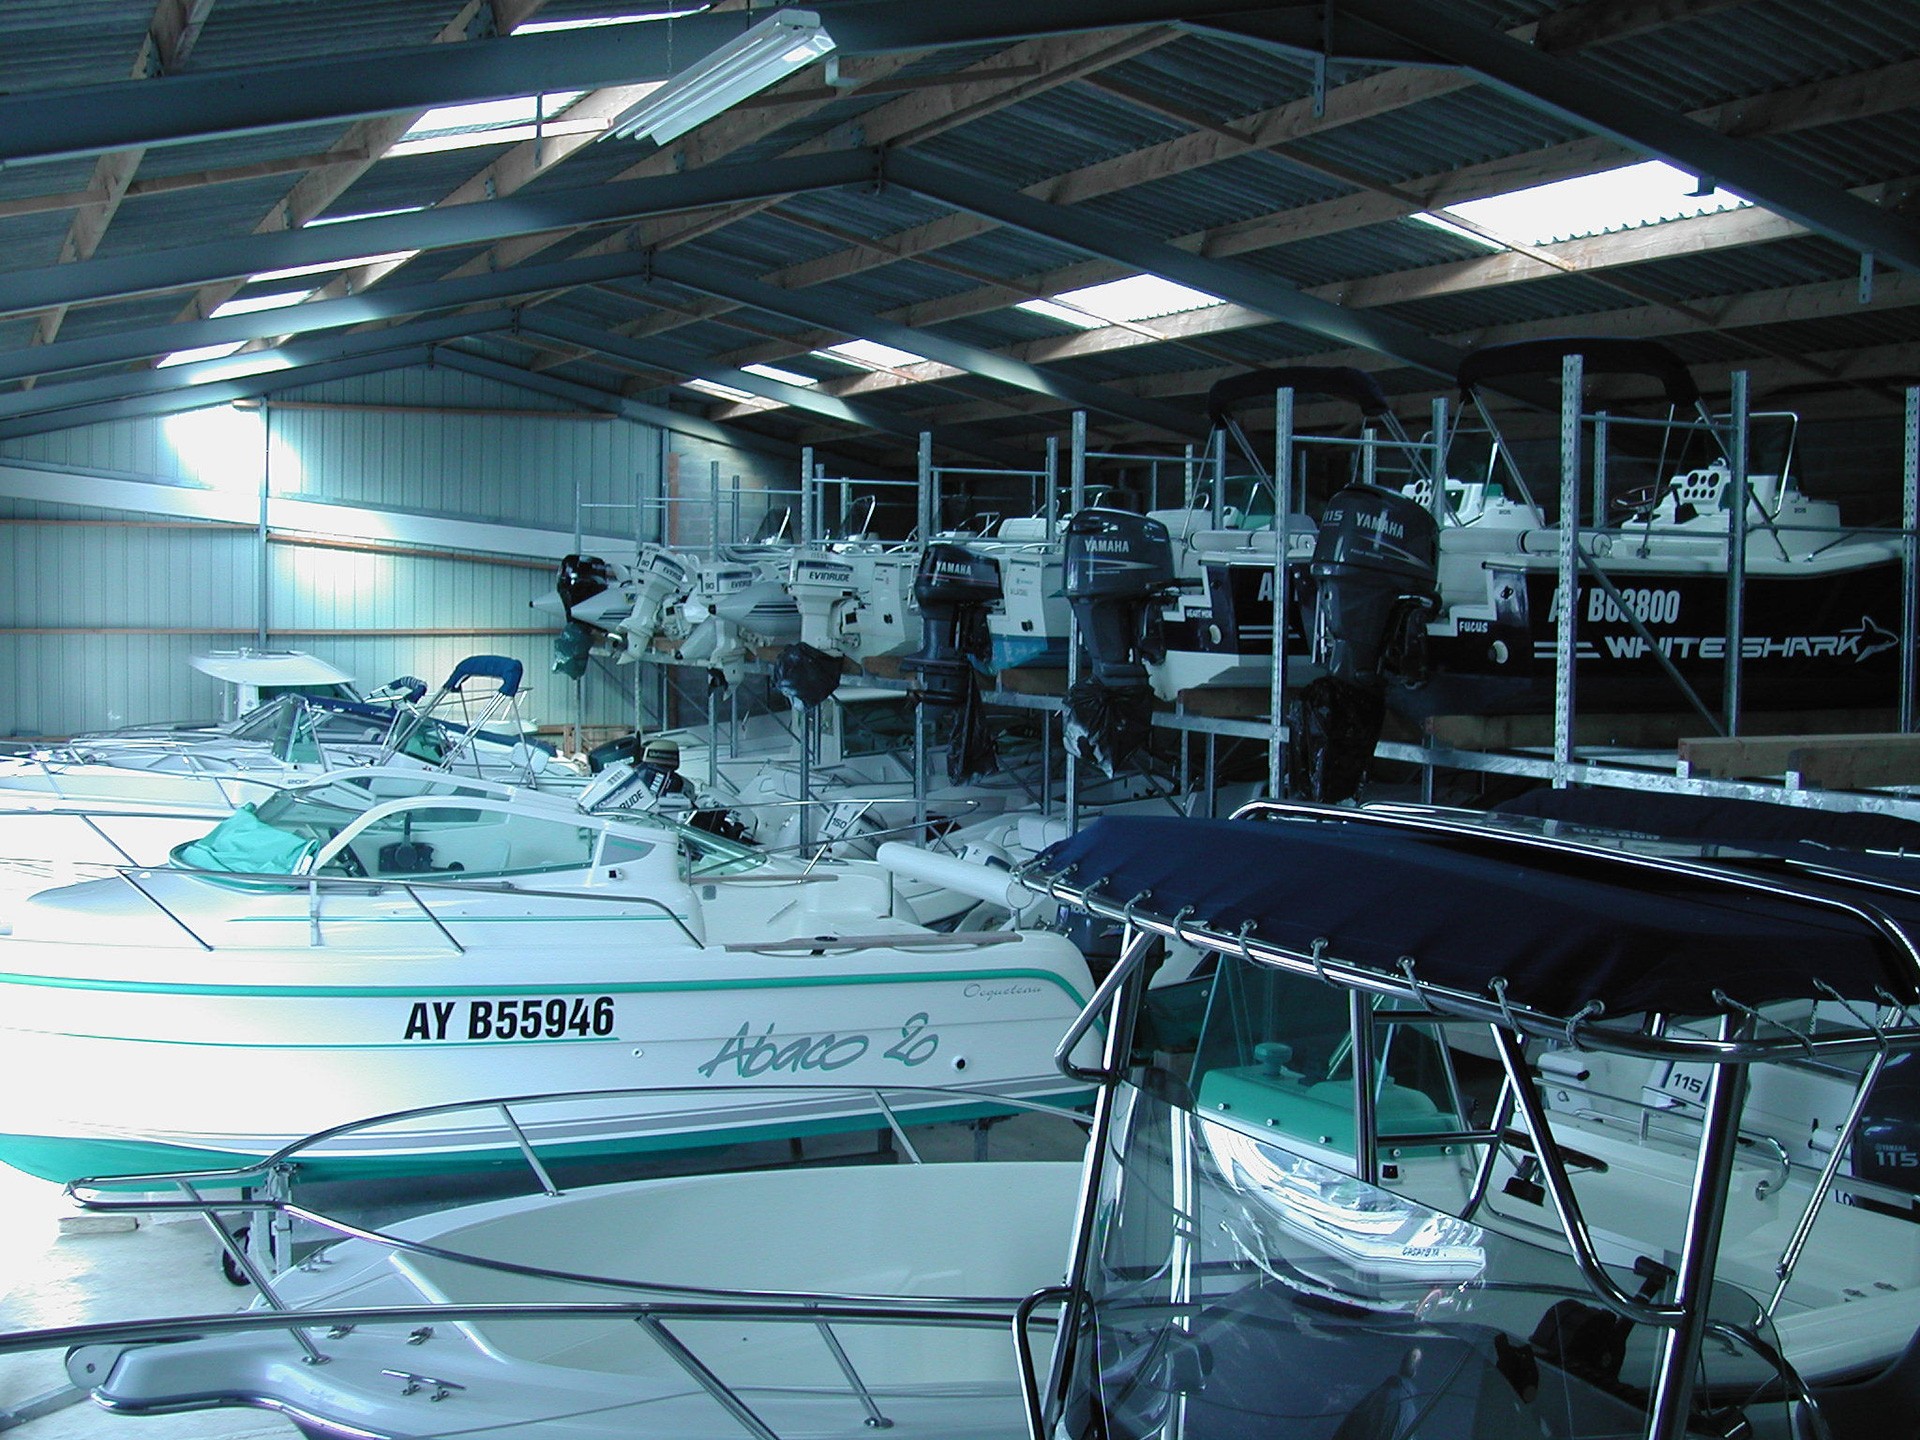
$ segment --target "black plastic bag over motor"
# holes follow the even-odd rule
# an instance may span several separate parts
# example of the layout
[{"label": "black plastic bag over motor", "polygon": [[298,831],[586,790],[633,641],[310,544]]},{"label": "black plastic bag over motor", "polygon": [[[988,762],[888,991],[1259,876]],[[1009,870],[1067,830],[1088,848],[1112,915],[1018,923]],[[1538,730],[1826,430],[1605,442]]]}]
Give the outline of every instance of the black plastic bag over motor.
[{"label": "black plastic bag over motor", "polygon": [[1379,486],[1355,485],[1338,492],[1328,504],[1321,519],[1311,569],[1314,582],[1313,658],[1338,680],[1365,686],[1383,685],[1389,671],[1414,682],[1421,678],[1417,656],[1426,618],[1438,608],[1438,528],[1431,514],[1414,499]]},{"label": "black plastic bag over motor", "polygon": [[593,556],[571,554],[563,557],[556,580],[556,589],[567,617],[571,619],[574,606],[601,593],[618,581],[618,577],[608,562]]},{"label": "black plastic bag over motor", "polygon": [[775,689],[793,703],[807,707],[820,705],[837,689],[843,670],[843,656],[824,652],[802,642],[796,642],[781,651],[773,664],[773,684]]},{"label": "black plastic bag over motor", "polygon": [[1157,620],[1175,582],[1171,540],[1166,526],[1158,520],[1126,511],[1096,507],[1076,512],[1064,526],[1064,590],[1091,660],[1091,677],[1105,686],[1138,686],[1146,682],[1145,664],[1164,659],[1164,640]]},{"label": "black plastic bag over motor", "polygon": [[975,672],[973,660],[989,661],[992,644],[986,626],[986,611],[1003,597],[998,561],[953,544],[932,544],[924,552],[915,581],[915,596],[923,617],[923,647],[901,663],[904,671],[920,676],[922,698],[929,704],[956,705],[963,703]]}]

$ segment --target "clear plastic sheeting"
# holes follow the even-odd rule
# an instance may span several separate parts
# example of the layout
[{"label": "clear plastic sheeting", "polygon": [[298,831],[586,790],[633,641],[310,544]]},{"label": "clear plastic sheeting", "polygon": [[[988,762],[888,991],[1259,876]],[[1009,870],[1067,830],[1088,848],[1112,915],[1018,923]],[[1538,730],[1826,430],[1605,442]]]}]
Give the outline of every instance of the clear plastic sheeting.
[{"label": "clear plastic sheeting", "polygon": [[[1102,1184],[1088,1290],[1070,1338],[1063,1437],[1179,1436],[1189,1440],[1405,1440],[1416,1436],[1484,1440],[1593,1439],[1644,1434],[1662,1335],[1601,1308],[1564,1253],[1470,1224],[1391,1188],[1367,1184],[1234,1121],[1170,1103],[1181,1082],[1151,1070],[1145,1086],[1122,1084]],[[1721,1435],[1729,1423],[1784,1424],[1774,1368],[1736,1337],[1706,1345],[1690,1433]],[[1714,1297],[1714,1316],[1772,1346],[1758,1302],[1725,1286]],[[1631,1292],[1640,1281],[1623,1271],[1619,1283]]]}]

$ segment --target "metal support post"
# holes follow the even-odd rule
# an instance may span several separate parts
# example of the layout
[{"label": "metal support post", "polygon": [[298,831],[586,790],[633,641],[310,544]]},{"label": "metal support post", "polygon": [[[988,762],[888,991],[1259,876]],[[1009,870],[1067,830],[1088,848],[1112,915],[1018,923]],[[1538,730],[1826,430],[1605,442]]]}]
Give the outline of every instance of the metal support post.
[{"label": "metal support post", "polygon": [[719,699],[717,690],[710,687],[707,692],[708,770],[708,785],[711,791],[718,789],[719,720]]},{"label": "metal support post", "polygon": [[[1085,411],[1074,411],[1071,422],[1071,435],[1069,515],[1077,514],[1085,503],[1087,448],[1087,419]],[[1064,777],[1066,820],[1069,835],[1077,833],[1079,822],[1079,759],[1075,747],[1066,744]],[[1080,637],[1077,617],[1070,612],[1066,680],[1069,694],[1080,677]],[[1064,740],[1065,730],[1063,714],[1062,733]]]},{"label": "metal support post", "polygon": [[812,765],[816,725],[817,707],[800,705],[800,744],[799,767],[800,796],[799,817],[799,854],[806,855],[811,846],[813,830],[812,823]]},{"label": "metal support post", "polygon": [[1593,422],[1591,497],[1591,524],[1596,530],[1606,528],[1608,515],[1606,491],[1606,482],[1609,460],[1608,413],[1603,410],[1595,413]]},{"label": "metal support post", "polygon": [[1574,754],[1574,691],[1578,601],[1577,577],[1581,456],[1580,425],[1584,377],[1583,357],[1572,353],[1563,358],[1561,410],[1561,479],[1557,594],[1559,598],[1556,634],[1554,788],[1567,788]]},{"label": "metal support post", "polygon": [[1059,435],[1050,433],[1046,438],[1045,481],[1045,510],[1047,539],[1050,543],[1058,538],[1059,516],[1058,470],[1059,454]]},{"label": "metal support post", "polygon": [[1290,600],[1288,555],[1290,535],[1289,522],[1293,504],[1293,465],[1295,393],[1291,386],[1275,391],[1274,528],[1270,697],[1269,717],[1271,724],[1268,749],[1269,795],[1285,799],[1288,765],[1285,702],[1287,662],[1286,634]]},{"label": "metal support post", "polygon": [[[1682,1245],[1672,1304],[1681,1312],[1678,1324],[1662,1332],[1649,1427],[1650,1440],[1683,1440],[1687,1434],[1700,1344],[1705,1334],[1716,1263],[1739,1138],[1738,1124],[1748,1080],[1748,1067],[1743,1065],[1713,1065],[1705,1101],[1705,1119],[1695,1171],[1692,1210]],[[1722,1038],[1731,1038],[1734,1028],[1731,1022],[1722,1022]]]},{"label": "metal support post", "polygon": [[271,577],[269,547],[269,521],[271,486],[271,403],[263,396],[260,407],[262,426],[262,465],[260,478],[257,535],[257,555],[258,577],[256,643],[262,650],[267,649],[271,622]]},{"label": "metal support post", "polygon": [[814,472],[813,450],[811,446],[801,448],[801,489],[799,509],[799,541],[802,546],[811,543],[818,533],[819,489]]},{"label": "metal support post", "polygon": [[1353,1076],[1353,1101],[1355,1178],[1368,1185],[1379,1184],[1378,1147],[1374,1144],[1376,1087],[1377,1038],[1374,1027],[1372,996],[1358,989],[1349,992],[1351,1061]]},{"label": "metal support post", "polygon": [[720,551],[721,485],[719,460],[710,461],[709,480],[710,529],[708,552],[710,559],[718,560]]},{"label": "metal support post", "polygon": [[1212,474],[1211,490],[1213,523],[1216,528],[1227,528],[1225,517],[1225,471],[1226,437],[1224,430],[1216,428],[1212,437],[1211,454],[1209,458]]},{"label": "metal support post", "polygon": [[1748,457],[1749,374],[1745,371],[1735,371],[1731,377],[1730,443],[1728,447],[1731,465],[1727,576],[1726,639],[1723,704],[1726,734],[1730,737],[1740,734],[1742,699],[1742,665],[1744,644],[1745,594],[1749,494]]},{"label": "metal support post", "polygon": [[926,839],[928,776],[927,772],[928,752],[926,732],[926,706],[924,701],[916,701],[914,708],[914,753],[913,774],[916,834],[914,843],[924,843]]},{"label": "metal support post", "polygon": [[917,532],[920,543],[923,547],[930,542],[937,525],[938,497],[932,462],[932,433],[924,430],[919,436],[917,455],[918,510],[917,519]]},{"label": "metal support post", "polygon": [[1899,706],[1901,731],[1911,733],[1916,729],[1916,642],[1920,637],[1920,386],[1907,388],[1904,421],[1903,580],[1903,618],[1900,653],[1901,661]]}]

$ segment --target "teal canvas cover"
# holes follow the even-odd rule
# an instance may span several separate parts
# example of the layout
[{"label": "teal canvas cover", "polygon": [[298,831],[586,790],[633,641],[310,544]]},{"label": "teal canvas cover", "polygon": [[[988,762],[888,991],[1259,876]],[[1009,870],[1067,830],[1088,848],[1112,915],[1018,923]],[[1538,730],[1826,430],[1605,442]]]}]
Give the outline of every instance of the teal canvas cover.
[{"label": "teal canvas cover", "polygon": [[252,802],[242,805],[205,837],[179,846],[171,853],[176,863],[190,868],[231,873],[277,875],[291,874],[316,851],[318,843],[261,821]]}]

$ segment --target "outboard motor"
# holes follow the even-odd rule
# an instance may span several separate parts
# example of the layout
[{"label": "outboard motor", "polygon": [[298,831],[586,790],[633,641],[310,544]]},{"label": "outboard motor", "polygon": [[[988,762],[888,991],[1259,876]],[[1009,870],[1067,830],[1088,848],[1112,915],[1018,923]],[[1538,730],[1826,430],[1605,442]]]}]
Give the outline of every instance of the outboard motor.
[{"label": "outboard motor", "polygon": [[1164,638],[1160,631],[1159,612],[1176,584],[1170,535],[1164,523],[1132,512],[1094,507],[1073,514],[1064,527],[1064,589],[1091,660],[1091,678],[1111,686],[1140,686],[1146,682],[1146,664],[1165,658]]},{"label": "outboard motor", "polygon": [[960,713],[948,748],[947,771],[950,782],[958,786],[998,770],[997,751],[985,717],[975,662],[986,663],[993,654],[986,613],[1003,598],[998,562],[954,544],[931,544],[923,555],[913,589],[922,615],[924,641],[920,651],[902,661],[902,669],[919,677],[918,699],[925,704],[959,707]]},{"label": "outboard motor", "polygon": [[1131,512],[1095,507],[1073,514],[1064,528],[1064,589],[1091,660],[1090,674],[1072,686],[1066,698],[1065,737],[1079,754],[1112,774],[1142,746],[1149,732],[1152,695],[1147,686],[1146,663],[1158,663],[1166,654],[1159,613],[1171,596],[1176,583],[1170,534],[1163,522]]},{"label": "outboard motor", "polygon": [[[1851,1174],[1911,1195],[1920,1195],[1920,1052],[1896,1053],[1885,1062],[1864,1108],[1851,1148]],[[1881,1203],[1857,1196],[1854,1203],[1877,1209],[1890,1208]],[[1898,1213],[1908,1214],[1908,1207],[1899,1207]]]},{"label": "outboard motor", "polygon": [[998,562],[957,545],[935,543],[925,549],[913,588],[924,621],[922,650],[902,661],[902,669],[920,676],[921,697],[929,704],[956,705],[964,702],[975,673],[973,660],[987,661],[992,652],[986,625],[986,611],[1003,598]]},{"label": "outboard motor", "polygon": [[1425,680],[1424,629],[1426,618],[1438,609],[1438,528],[1431,514],[1412,498],[1378,486],[1353,485],[1336,494],[1323,512],[1311,567],[1314,583],[1313,658],[1338,679],[1355,685],[1380,686],[1391,676],[1413,685]]},{"label": "outboard motor", "polygon": [[1295,742],[1290,751],[1291,785],[1306,797],[1327,803],[1351,797],[1364,781],[1384,722],[1386,687],[1390,681],[1416,686],[1426,679],[1425,623],[1438,607],[1438,526],[1428,511],[1412,498],[1374,485],[1354,485],[1337,493],[1323,511],[1310,572],[1314,582],[1312,654],[1327,673],[1307,685],[1288,706],[1288,723]]}]

